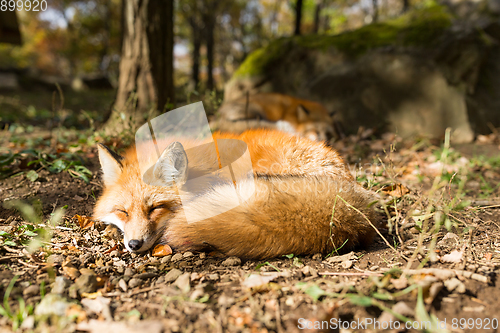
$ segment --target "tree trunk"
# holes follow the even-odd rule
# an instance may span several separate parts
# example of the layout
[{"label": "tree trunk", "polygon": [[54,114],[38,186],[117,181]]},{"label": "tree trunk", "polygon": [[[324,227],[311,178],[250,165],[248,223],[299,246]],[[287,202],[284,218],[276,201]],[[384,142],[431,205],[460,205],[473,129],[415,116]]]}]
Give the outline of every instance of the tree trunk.
[{"label": "tree trunk", "polygon": [[327,33],[330,29],[330,14],[329,16],[328,14],[323,17],[323,29],[324,33]]},{"label": "tree trunk", "polygon": [[377,22],[378,20],[379,11],[378,4],[378,0],[372,0],[373,7],[373,11],[372,22]]},{"label": "tree trunk", "polygon": [[322,8],[322,4],[321,1],[318,0],[316,3],[315,10],[314,18],[313,33],[317,34],[319,32],[320,18],[320,13]]},{"label": "tree trunk", "polygon": [[215,13],[208,12],[205,18],[205,29],[206,35],[205,40],[206,38],[207,62],[207,84],[206,88],[210,91],[214,89],[213,66],[214,68],[214,43],[215,17]]},{"label": "tree trunk", "polygon": [[403,0],[403,6],[402,13],[404,13],[408,11],[410,7],[410,3],[409,0]]},{"label": "tree trunk", "polygon": [[109,65],[109,61],[107,59],[109,51],[110,30],[111,28],[110,21],[111,23],[111,7],[110,9],[111,4],[110,0],[105,0],[103,5],[104,7],[102,15],[103,21],[103,37],[102,48],[99,55],[100,59],[100,64],[99,69],[102,73],[106,73]]},{"label": "tree trunk", "polygon": [[303,0],[297,0],[296,5],[296,13],[295,28],[294,35],[300,35],[301,33],[301,26],[302,14]]},{"label": "tree trunk", "polygon": [[120,62],[120,72],[117,96],[111,114],[104,127],[108,134],[117,134],[125,130],[133,131],[145,121],[148,116],[152,117],[159,114],[158,109],[163,112],[168,105],[175,103],[173,76],[173,8],[173,0],[124,0],[124,22],[122,54]]},{"label": "tree trunk", "polygon": [[202,43],[203,37],[203,19],[200,8],[204,8],[202,4],[195,0],[193,1],[185,1],[184,5],[179,7],[181,10],[191,29],[191,34],[193,46],[192,55],[191,82],[195,91],[201,88],[199,86],[200,82],[200,66],[201,58],[200,51]]},{"label": "tree trunk", "polygon": [[193,50],[192,57],[192,79],[194,86],[195,90],[199,89],[200,78],[199,73],[200,75],[200,57],[201,39],[202,41],[200,28],[196,26],[196,27],[192,25]]}]

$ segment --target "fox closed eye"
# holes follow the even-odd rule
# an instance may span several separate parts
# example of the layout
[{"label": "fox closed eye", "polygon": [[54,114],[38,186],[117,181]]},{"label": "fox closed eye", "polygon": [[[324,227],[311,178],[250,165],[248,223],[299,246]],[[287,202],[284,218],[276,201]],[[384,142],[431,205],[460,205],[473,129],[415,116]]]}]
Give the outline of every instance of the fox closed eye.
[{"label": "fox closed eye", "polygon": [[117,209],[119,208],[115,209],[114,211],[125,215],[125,217],[128,217],[128,215],[127,211],[126,211],[122,209]]},{"label": "fox closed eye", "polygon": [[157,210],[163,209],[167,208],[165,204],[160,204],[162,205],[158,205],[150,208],[149,213],[150,214]]}]

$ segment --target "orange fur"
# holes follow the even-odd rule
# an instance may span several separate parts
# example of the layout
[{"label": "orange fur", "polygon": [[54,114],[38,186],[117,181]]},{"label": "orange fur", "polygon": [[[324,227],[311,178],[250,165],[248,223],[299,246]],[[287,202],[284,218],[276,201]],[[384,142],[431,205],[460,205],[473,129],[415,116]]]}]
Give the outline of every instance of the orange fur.
[{"label": "orange fur", "polygon": [[286,95],[277,93],[258,93],[258,94],[242,97],[238,99],[224,102],[219,109],[219,121],[215,124],[220,130],[239,133],[251,128],[268,128],[281,130],[304,137],[319,141],[326,140],[336,135],[333,126],[333,120],[324,106],[319,103],[313,101],[301,99]]},{"label": "orange fur", "polygon": [[[211,188],[203,196],[195,196],[182,207],[176,185],[166,186],[152,186],[144,183],[138,165],[135,149],[131,148],[120,163],[103,148],[99,147],[99,155],[104,172],[105,188],[96,205],[94,217],[118,225],[125,232],[125,243],[137,239],[144,243],[138,252],[148,250],[159,240],[181,250],[212,250],[226,256],[238,256],[244,258],[269,258],[292,253],[299,255],[330,252],[346,242],[344,249],[370,244],[376,230],[367,220],[377,227],[380,217],[370,204],[377,198],[373,193],[364,189],[354,180],[338,153],[321,143],[270,130],[251,130],[240,135],[215,133],[214,139],[238,139],[244,141],[248,146],[255,176],[255,191],[250,199],[224,213],[196,222],[188,223],[182,211],[186,208],[202,217],[217,205],[224,205],[234,184],[221,184]],[[187,161],[188,172],[195,172],[203,162],[199,161]],[[236,185],[243,189],[250,185],[246,180]]]}]

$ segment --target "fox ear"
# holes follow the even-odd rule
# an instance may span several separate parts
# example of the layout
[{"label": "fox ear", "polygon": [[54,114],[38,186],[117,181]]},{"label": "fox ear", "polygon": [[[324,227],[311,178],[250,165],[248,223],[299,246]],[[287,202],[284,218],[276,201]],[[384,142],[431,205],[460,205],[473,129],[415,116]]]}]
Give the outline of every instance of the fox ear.
[{"label": "fox ear", "polygon": [[306,107],[300,104],[299,104],[297,108],[297,118],[299,122],[302,122],[307,121],[308,117],[309,119],[310,112]]},{"label": "fox ear", "polygon": [[188,161],[186,153],[181,143],[177,142],[173,142],[164,150],[155,165],[153,170],[153,174],[156,179],[160,181],[161,185],[166,186],[172,185],[172,180],[175,181],[176,185],[180,187],[187,181],[187,173]]},{"label": "fox ear", "polygon": [[98,143],[98,150],[99,160],[102,168],[103,174],[103,179],[105,186],[109,186],[115,183],[118,179],[122,171],[122,163],[123,157],[117,154],[104,145]]}]

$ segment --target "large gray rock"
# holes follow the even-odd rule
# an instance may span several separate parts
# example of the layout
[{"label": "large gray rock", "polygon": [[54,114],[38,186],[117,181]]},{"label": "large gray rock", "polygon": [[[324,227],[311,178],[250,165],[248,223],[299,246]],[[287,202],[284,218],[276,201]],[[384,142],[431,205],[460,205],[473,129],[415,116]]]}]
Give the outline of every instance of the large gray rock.
[{"label": "large gray rock", "polygon": [[[382,52],[369,52],[354,63],[334,66],[307,85],[306,91],[324,103],[327,108],[339,111],[339,119],[350,133],[356,131],[358,126],[388,130],[405,137],[422,135],[434,138],[438,138],[443,135],[447,127],[452,127],[452,142],[460,143],[473,141],[474,135],[469,124],[465,96],[458,88],[451,86],[438,68],[427,62],[406,54],[397,54]],[[347,124],[352,124],[350,129]]]},{"label": "large gray rock", "polygon": [[452,143],[470,142],[474,137],[474,131],[481,132],[488,131],[490,126],[500,126],[500,116],[497,111],[500,103],[500,85],[491,84],[500,80],[500,51],[490,37],[500,37],[500,29],[493,20],[486,24],[483,31],[453,21],[442,7],[437,6],[409,14],[394,21],[367,26],[358,30],[335,36],[304,36],[278,39],[262,49],[257,50],[248,57],[225,87],[225,101],[232,100],[243,96],[248,92],[278,92],[320,102],[336,114],[334,118],[342,124],[346,133],[356,133],[359,127],[374,128],[380,131],[390,130],[404,137],[425,136],[432,138],[442,138],[447,127],[452,127]]}]

